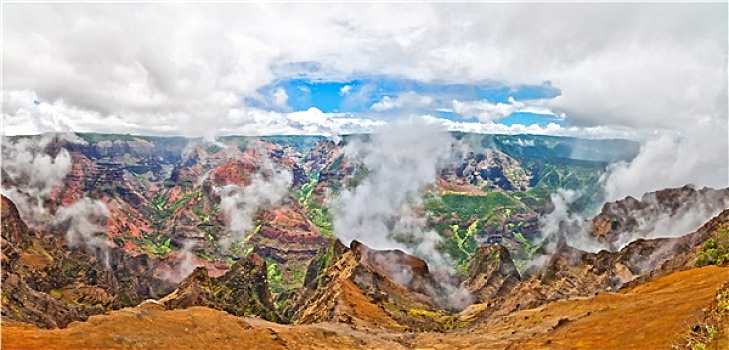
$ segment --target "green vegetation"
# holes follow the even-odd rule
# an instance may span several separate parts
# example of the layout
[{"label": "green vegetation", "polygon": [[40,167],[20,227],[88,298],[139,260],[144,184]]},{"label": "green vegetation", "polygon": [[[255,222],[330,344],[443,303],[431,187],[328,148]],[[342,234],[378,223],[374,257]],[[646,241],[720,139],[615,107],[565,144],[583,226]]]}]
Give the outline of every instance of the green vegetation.
[{"label": "green vegetation", "polygon": [[333,161],[328,167],[327,165],[327,170],[338,169],[342,164],[344,159],[344,155],[341,155]]},{"label": "green vegetation", "polygon": [[713,342],[716,337],[718,333],[717,328],[711,325],[705,324],[696,331],[692,331],[686,338],[686,344],[684,347],[680,347],[674,346],[674,348],[681,348],[693,350],[705,350],[709,349],[709,345]]},{"label": "green vegetation", "polygon": [[57,299],[61,299],[63,296],[62,292],[58,289],[51,289],[49,293],[52,297]]},{"label": "green vegetation", "polygon": [[158,256],[162,256],[167,254],[171,252],[170,244],[172,239],[168,238],[162,242],[159,235],[154,239],[149,239],[147,236],[141,243],[149,253]]},{"label": "green vegetation", "polygon": [[92,143],[97,143],[103,141],[114,141],[118,140],[125,141],[133,141],[136,137],[128,134],[124,135],[125,134],[111,134],[89,133],[75,133],[79,138],[87,142]]},{"label": "green vegetation", "polygon": [[207,261],[213,261],[212,256],[204,252],[195,252],[195,256],[196,255],[200,258]]},{"label": "green vegetation", "polygon": [[124,238],[120,237],[113,237],[112,241],[118,246],[116,247],[122,247],[125,245],[125,241]]},{"label": "green vegetation", "polygon": [[269,284],[270,289],[272,294],[277,295],[284,291],[282,285],[284,280],[281,269],[279,264],[269,258],[265,258],[267,265],[267,277]]},{"label": "green vegetation", "polygon": [[325,139],[325,137],[321,136],[295,135],[280,135],[276,136],[226,136],[218,138],[220,142],[227,145],[234,144],[240,147],[245,148],[247,144],[253,140],[259,139],[266,142],[269,142],[283,146],[288,146],[293,148],[302,153],[307,151],[314,147],[318,141]]},{"label": "green vegetation", "polygon": [[316,188],[318,184],[319,179],[320,171],[313,171],[307,175],[309,181],[305,184],[302,185],[296,194],[297,198],[302,204],[306,206],[310,202],[312,193]]},{"label": "green vegetation", "polygon": [[196,196],[200,193],[200,189],[195,189],[197,190],[192,191],[181,198],[173,202],[168,206],[167,211],[170,214],[174,212],[181,207],[186,204],[189,203],[192,198]]},{"label": "green vegetation", "polygon": [[[505,223],[511,218],[518,214],[533,213],[520,199],[525,196],[522,192],[518,196],[503,192],[489,192],[484,195],[473,195],[457,193],[447,193],[441,196],[431,194],[426,196],[424,207],[429,213],[431,218],[437,218],[441,223],[431,224],[431,228],[439,232],[444,239],[444,249],[457,263],[457,271],[464,275],[468,272],[466,263],[469,256],[473,254],[477,248],[476,237],[485,233],[505,229],[512,233],[520,233],[523,223],[510,223],[504,228]],[[526,251],[531,251],[531,243],[521,234]],[[441,222],[453,222],[455,220],[456,224],[447,225]]]},{"label": "green vegetation", "polygon": [[528,255],[531,254],[532,250],[532,246],[530,241],[525,238],[520,232],[516,232],[515,231],[514,236],[517,241],[524,246],[524,253]]},{"label": "green vegetation", "polygon": [[426,210],[438,212],[454,212],[461,218],[467,218],[472,215],[479,217],[490,212],[499,207],[516,206],[519,202],[509,195],[503,192],[490,192],[485,195],[473,195],[454,193],[448,193],[441,196],[440,201],[426,201]]},{"label": "green vegetation", "polygon": [[426,325],[436,325],[435,330],[443,332],[456,328],[462,328],[466,326],[467,322],[462,321],[458,315],[452,315],[439,312],[421,309],[411,309],[407,311],[407,316],[418,319]]},{"label": "green vegetation", "polygon": [[308,218],[316,225],[324,236],[333,236],[333,226],[331,214],[327,207],[322,207],[312,201],[312,195],[317,186],[318,187],[320,171],[312,171],[308,176],[309,181],[301,186],[301,188],[296,192],[296,196],[300,203],[306,207],[307,209]]},{"label": "green vegetation", "polygon": [[204,149],[207,154],[214,154],[218,152],[223,149],[219,145],[210,143],[206,143]]},{"label": "green vegetation", "polygon": [[[269,284],[269,288],[274,298],[280,294],[295,291],[303,286],[307,268],[308,266],[306,262],[298,261],[287,261],[280,263],[270,257],[263,257],[267,265],[267,277]],[[277,307],[282,306],[277,303]]]},{"label": "green vegetation", "polygon": [[154,211],[153,215],[157,218],[164,218],[166,213],[165,208],[169,199],[169,198],[162,193],[158,193],[151,202],[152,208]]},{"label": "green vegetation", "polygon": [[327,207],[322,208],[315,205],[310,205],[309,210],[309,218],[319,229],[322,235],[332,237],[334,236],[333,231],[333,227],[332,216]]},{"label": "green vegetation", "polygon": [[326,250],[325,254],[318,253],[315,257],[318,269],[317,275],[321,275],[323,271],[330,267],[334,262],[334,248],[331,244]]},{"label": "green vegetation", "polygon": [[718,292],[717,301],[717,312],[721,313],[725,312],[729,312],[729,288],[724,288],[719,294]]},{"label": "green vegetation", "polygon": [[[475,241],[475,237],[478,232],[479,220],[477,219],[464,230],[459,230],[459,225],[452,225],[453,235],[457,250],[456,254],[452,253],[453,249],[451,248],[451,255],[458,260],[457,270],[463,275],[466,275],[468,270],[466,264],[467,259],[477,249],[477,245]],[[464,232],[462,236],[459,233],[459,231]]]},{"label": "green vegetation", "polygon": [[724,229],[714,237],[707,240],[698,255],[696,266],[717,265],[722,265],[727,262],[729,262],[729,229]]}]

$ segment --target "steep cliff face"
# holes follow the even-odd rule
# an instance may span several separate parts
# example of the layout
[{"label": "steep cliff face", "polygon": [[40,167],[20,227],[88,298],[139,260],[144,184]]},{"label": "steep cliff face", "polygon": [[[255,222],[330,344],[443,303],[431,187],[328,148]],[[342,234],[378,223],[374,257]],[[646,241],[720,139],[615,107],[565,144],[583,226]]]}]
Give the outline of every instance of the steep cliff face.
[{"label": "steep cliff face", "polygon": [[[350,249],[338,256],[330,256],[331,264],[294,297],[295,302],[287,313],[294,324],[303,324],[330,321],[383,327],[395,329],[405,328],[395,320],[377,303],[384,298],[392,300],[399,299],[403,293],[386,295],[385,293],[370,295],[361,290],[353,280],[357,274],[363,274],[361,270],[355,273],[355,269],[359,264],[359,259]],[[369,291],[379,291],[379,286],[372,286]]]},{"label": "steep cliff face", "polygon": [[[110,213],[107,222],[107,235],[119,247],[134,255],[147,254],[163,261],[165,265],[180,263],[183,248],[187,246],[195,266],[204,265],[215,270],[217,276],[222,264],[226,270],[237,259],[252,251],[262,254],[270,261],[276,261],[286,280],[293,283],[282,285],[283,290],[301,287],[302,271],[319,248],[329,243],[331,239],[324,236],[309,218],[308,210],[292,195],[287,195],[277,208],[265,208],[254,213],[255,233],[248,231],[245,246],[236,245],[234,250],[222,250],[218,242],[230,233],[226,223],[226,217],[220,206],[220,188],[228,185],[249,186],[254,176],[269,176],[272,167],[290,171],[292,175],[292,190],[309,180],[300,165],[301,154],[289,147],[253,139],[231,139],[227,148],[192,140],[169,138],[144,138],[129,136],[84,135],[88,143],[58,141],[54,146],[69,149],[73,161],[72,168],[63,183],[53,194],[51,211],[85,197],[95,198],[104,201]],[[167,266],[170,274],[176,274],[175,266]]]},{"label": "steep cliff face", "polygon": [[217,278],[211,278],[205,268],[199,267],[181,283],[180,287],[160,301],[170,309],[180,309],[195,306],[205,306],[227,312],[237,316],[246,316],[255,315],[273,322],[282,322],[283,320],[275,310],[267,279],[267,269],[266,262],[256,254],[252,254],[247,257],[235,263],[227,273]]},{"label": "steep cliff face", "polygon": [[44,268],[53,263],[53,258],[44,250],[36,245],[36,232],[30,230],[21,219],[16,207],[8,198],[2,196],[1,200],[2,244],[2,319],[32,323],[40,327],[64,327],[73,321],[86,319],[91,315],[103,312],[102,308],[87,307],[75,305],[57,299],[48,294],[36,290],[23,279],[24,275],[32,272],[34,268]]},{"label": "steep cliff face", "polygon": [[504,247],[498,244],[493,244],[480,247],[469,260],[468,277],[462,284],[476,298],[476,302],[481,303],[485,303],[492,299],[506,295],[520,283],[521,278],[513,262],[510,257],[509,251]]},{"label": "steep cliff face", "polygon": [[[67,150],[72,159],[72,166],[61,186],[57,186],[43,203],[51,213],[86,197],[103,201],[110,213],[106,223],[106,233],[116,246],[133,255],[146,254],[154,258],[171,262],[187,252],[195,256],[195,265],[205,265],[219,270],[251,252],[259,253],[270,265],[277,264],[270,271],[283,278],[271,278],[275,295],[301,288],[306,267],[316,251],[332,242],[333,228],[330,200],[343,188],[354,186],[369,174],[361,161],[346,156],[347,142],[365,136],[351,136],[337,143],[318,137],[301,136],[262,138],[229,136],[212,143],[199,139],[121,135],[79,134],[76,141],[55,138],[46,148],[51,153]],[[479,135],[456,135],[459,141],[455,148],[464,150],[463,157],[446,166],[427,195],[445,204],[438,207],[427,207],[428,226],[443,237],[445,251],[458,261],[461,271],[467,258],[477,247],[495,236],[511,253],[512,258],[520,264],[525,264],[530,243],[538,228],[538,217],[547,204],[549,193],[543,179],[573,179],[570,168],[535,168],[534,159],[514,151],[514,145],[505,147],[507,141],[528,144],[530,150],[539,148],[539,163],[546,158],[541,152],[553,153],[567,140],[550,140],[537,148],[530,146],[537,141],[505,137],[502,143],[498,137]],[[253,178],[270,176],[273,168],[291,172],[291,183],[280,203],[252,213],[252,229],[237,233],[239,242],[230,250],[223,249],[222,239],[231,235],[231,228],[226,225],[230,217],[221,207],[220,189],[226,185],[249,186]],[[600,170],[600,164],[592,164],[586,172],[591,174]],[[4,185],[12,187],[11,178],[3,175]]]},{"label": "steep cliff face", "polygon": [[[615,202],[605,204],[601,212],[591,222],[590,232],[599,244],[607,248],[595,253],[589,253],[568,245],[565,240],[560,240],[539,277],[542,285],[549,288],[540,288],[540,293],[549,300],[570,295],[588,295],[604,290],[616,290],[631,282],[636,283],[695,266],[705,243],[726,231],[729,220],[729,189],[715,190],[706,188],[698,190],[691,185],[680,188],[667,189],[646,194],[639,201],[631,197]],[[711,218],[707,223],[705,217]]]},{"label": "steep cliff face", "polygon": [[[681,346],[690,349],[698,343],[687,344],[686,338],[707,339],[711,333],[714,340],[705,343],[708,349],[725,349],[728,340],[726,322],[729,292],[726,287],[729,268],[712,266],[665,276],[647,285],[618,293],[603,293],[595,297],[552,303],[542,308],[526,310],[504,317],[489,317],[488,322],[469,329],[460,329],[448,332],[430,332],[416,333],[369,327],[365,328],[350,324],[322,323],[307,325],[281,325],[254,318],[243,318],[203,307],[193,307],[182,310],[167,310],[153,302],[92,317],[89,321],[65,329],[45,330],[28,325],[3,323],[2,331],[3,347],[9,349],[84,348],[127,349],[133,347],[163,349],[193,348],[206,349],[212,346],[216,349],[304,349],[309,350],[340,349],[489,349],[497,350],[512,349],[665,349]],[[692,323],[697,331],[689,334]]]},{"label": "steep cliff face", "polygon": [[145,255],[131,256],[121,249],[114,248],[105,253],[78,248],[70,248],[65,245],[65,237],[62,233],[31,230],[21,220],[13,203],[2,196],[3,296],[3,315],[9,319],[33,323],[43,327],[64,327],[73,321],[84,320],[90,315],[101,313],[107,310],[135,305],[148,298],[169,293],[172,288],[170,283],[156,276],[157,262]]}]

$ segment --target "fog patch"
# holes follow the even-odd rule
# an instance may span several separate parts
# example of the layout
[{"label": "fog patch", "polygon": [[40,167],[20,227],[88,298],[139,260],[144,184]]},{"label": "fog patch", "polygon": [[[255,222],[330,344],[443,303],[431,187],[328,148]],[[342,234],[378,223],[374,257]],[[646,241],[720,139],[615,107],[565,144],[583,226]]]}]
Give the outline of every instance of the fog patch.
[{"label": "fog patch", "polygon": [[609,200],[615,200],[630,196],[638,197],[648,192],[691,184],[701,187],[705,186],[720,188],[729,186],[729,148],[727,142],[727,121],[725,116],[716,120],[698,120],[694,126],[678,131],[660,133],[653,138],[643,143],[637,156],[630,162],[623,161],[611,165],[602,180]]},{"label": "fog patch", "polygon": [[181,261],[170,271],[167,271],[162,274],[162,278],[174,283],[179,283],[182,281],[193,272],[195,268],[202,265],[196,262],[194,253],[192,251],[195,245],[195,241],[188,239],[183,242],[182,250],[178,253],[178,257],[182,257]]},{"label": "fog patch", "polygon": [[[529,267],[543,267],[549,257],[555,250],[558,242],[562,240],[569,246],[590,253],[596,253],[603,250],[614,253],[622,250],[631,243],[641,239],[678,238],[693,232],[729,206],[729,197],[724,190],[715,190],[706,188],[698,190],[690,186],[678,189],[671,189],[666,192],[653,192],[644,194],[640,200],[629,197],[620,202],[606,204],[600,214],[593,216],[571,210],[571,205],[582,196],[579,192],[559,189],[551,198],[554,210],[540,218],[540,240],[536,245],[543,245],[539,252],[532,257]],[[607,215],[606,218],[617,218],[616,226],[611,228],[606,237],[599,237],[595,235],[593,224],[601,215]],[[665,261],[665,253],[671,247],[661,247],[649,256],[641,257],[652,266],[657,266],[656,260]]]},{"label": "fog patch", "polygon": [[223,249],[228,249],[233,243],[243,243],[248,235],[253,232],[255,225],[254,221],[256,213],[260,210],[272,208],[283,200],[287,194],[293,182],[293,171],[274,164],[270,158],[266,155],[265,150],[258,150],[261,155],[260,166],[257,172],[251,174],[249,183],[244,185],[233,184],[213,188],[220,197],[220,207],[224,214],[226,227],[228,235],[220,239],[219,243]]},{"label": "fog patch", "polygon": [[54,219],[56,225],[69,226],[66,230],[66,236],[67,242],[70,247],[85,247],[89,252],[100,254],[105,267],[109,269],[109,250],[112,245],[109,241],[106,234],[106,221],[110,213],[105,203],[101,201],[85,197],[68,206],[59,208]]},{"label": "fog patch", "polygon": [[30,226],[38,226],[50,222],[53,217],[46,206],[53,190],[62,184],[63,180],[72,168],[72,157],[65,148],[60,149],[54,156],[48,152],[50,144],[57,139],[54,134],[45,134],[38,137],[31,137],[23,138],[12,141],[4,136],[2,140],[2,193],[15,203],[23,220]]},{"label": "fog patch", "polygon": [[[393,122],[380,128],[366,140],[354,139],[344,146],[344,153],[347,158],[362,164],[367,174],[356,187],[343,189],[332,201],[334,230],[335,235],[347,246],[354,239],[376,250],[398,249],[423,259],[430,265],[434,277],[453,275],[455,263],[451,257],[439,249],[444,240],[438,233],[428,228],[423,208],[422,195],[427,187],[435,183],[441,170],[453,160],[456,150],[454,146],[455,140],[446,132],[436,125],[424,124],[413,119],[406,119]],[[454,296],[461,294],[448,278],[436,278],[448,295],[441,301],[449,308],[459,310],[469,303],[460,303],[464,298]],[[392,274],[400,282],[408,282],[412,274],[407,271],[408,266],[402,264],[401,271]]]}]

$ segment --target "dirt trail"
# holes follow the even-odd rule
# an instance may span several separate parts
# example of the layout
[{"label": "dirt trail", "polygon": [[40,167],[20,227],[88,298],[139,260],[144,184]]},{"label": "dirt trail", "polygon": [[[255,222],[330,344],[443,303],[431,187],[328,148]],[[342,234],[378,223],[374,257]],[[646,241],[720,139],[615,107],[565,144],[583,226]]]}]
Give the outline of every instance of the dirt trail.
[{"label": "dirt trail", "polygon": [[42,330],[30,325],[6,323],[2,324],[2,349],[279,349],[396,349],[400,348],[441,349],[669,349],[672,342],[680,338],[701,315],[701,309],[713,299],[718,288],[729,279],[729,267],[706,267],[673,274],[633,289],[619,293],[602,293],[593,298],[557,302],[538,309],[521,311],[505,317],[485,321],[476,328],[450,333],[401,334],[377,329],[355,329],[348,325],[331,323],[305,326],[286,326],[255,319],[235,317],[222,312],[196,306],[185,310],[164,311],[157,305],[145,305],[92,317],[86,322],[74,323],[65,329]]}]

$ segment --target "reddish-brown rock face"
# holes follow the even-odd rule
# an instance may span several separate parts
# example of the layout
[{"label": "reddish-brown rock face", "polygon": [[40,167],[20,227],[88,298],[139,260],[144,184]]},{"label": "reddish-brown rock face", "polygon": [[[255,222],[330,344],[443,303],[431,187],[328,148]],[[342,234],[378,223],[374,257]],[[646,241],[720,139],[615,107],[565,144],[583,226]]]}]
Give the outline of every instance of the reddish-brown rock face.
[{"label": "reddish-brown rock face", "polygon": [[[594,235],[601,244],[615,248],[591,254],[560,242],[541,270],[520,274],[512,261],[530,253],[508,244],[492,244],[478,248],[467,264],[466,276],[443,278],[421,259],[397,250],[378,251],[355,242],[348,248],[329,235],[332,229],[327,204],[332,192],[359,182],[368,171],[354,160],[345,157],[342,147],[323,140],[306,152],[284,143],[232,138],[228,147],[183,140],[121,136],[84,145],[59,141],[51,146],[55,152],[66,146],[73,161],[69,173],[49,197],[43,199],[51,216],[79,200],[90,198],[101,201],[108,210],[105,236],[113,246],[106,255],[65,244],[64,226],[33,230],[24,225],[11,203],[3,198],[3,296],[3,316],[47,327],[62,326],[92,315],[176,291],[163,299],[169,309],[203,305],[238,315],[258,315],[272,321],[291,320],[294,324],[330,321],[395,330],[447,330],[460,316],[442,301],[458,286],[474,296],[475,310],[486,310],[479,316],[499,315],[574,296],[584,296],[646,281],[693,265],[699,247],[718,230],[727,229],[727,211],[701,229],[680,239],[645,239],[618,245],[623,234],[641,225],[640,215],[682,215],[685,202],[726,203],[728,190],[672,189],[608,204],[592,222]],[[487,155],[474,153],[442,170],[439,181],[427,189],[427,195],[477,197],[514,192],[529,196],[537,173],[512,156],[499,152]],[[509,239],[515,226],[527,240],[537,231],[540,212],[548,205],[538,201],[532,204],[511,195],[498,199],[485,198],[472,209],[451,207],[427,220],[460,240],[453,248],[472,251],[475,243],[460,239],[482,230]],[[226,185],[245,187],[274,177],[279,172],[291,172],[280,197],[247,213],[237,205],[221,208]],[[223,239],[232,236],[231,219],[246,215],[251,224],[226,248]],[[492,204],[499,206],[486,217],[478,210]],[[484,225],[474,231],[469,226],[480,221]],[[253,196],[252,192],[238,191],[241,196]]]},{"label": "reddish-brown rock face", "polygon": [[[225,217],[219,207],[220,198],[215,188],[230,185],[247,186],[254,174],[268,175],[262,165],[269,163],[292,172],[294,188],[309,180],[299,166],[301,154],[270,142],[250,141],[242,148],[236,140],[226,147],[213,147],[200,143],[187,145],[188,139],[148,139],[133,137],[120,137],[116,141],[112,136],[111,140],[93,141],[85,144],[56,140],[49,147],[57,151],[66,147],[72,159],[72,166],[63,183],[54,190],[48,203],[50,213],[54,212],[61,206],[68,206],[84,197],[99,199],[105,203],[109,211],[106,234],[116,245],[132,254],[159,252],[160,258],[169,251],[173,255],[189,241],[195,242],[193,252],[207,259],[196,261],[195,265],[206,265],[217,271],[228,257],[218,252],[216,242],[226,234]],[[257,222],[266,222],[250,242],[259,251],[279,252],[274,258],[282,259],[281,248],[298,253],[282,255],[295,257],[296,264],[307,264],[315,251],[330,242],[306,216],[306,209],[294,197],[288,197],[283,205],[256,213]],[[169,237],[169,249],[150,250],[150,243],[162,248]],[[327,159],[314,161],[326,163]]]},{"label": "reddish-brown rock face", "polygon": [[725,210],[695,231],[678,238],[640,239],[632,242],[619,251],[611,252],[604,250],[597,253],[585,252],[567,245],[564,240],[560,241],[541,272],[528,276],[508,294],[490,301],[494,305],[485,315],[504,315],[512,312],[536,307],[552,301],[576,297],[592,296],[601,291],[612,291],[649,282],[657,278],[695,267],[697,259],[707,240],[729,232],[729,208]]},{"label": "reddish-brown rock face", "polygon": [[351,248],[356,256],[359,257],[360,263],[380,275],[406,288],[410,291],[428,296],[433,298],[437,297],[439,287],[437,282],[433,278],[430,273],[427,263],[423,260],[398,250],[374,250],[356,241],[352,241]]},{"label": "reddish-brown rock face", "polygon": [[29,229],[20,218],[14,204],[2,196],[2,259],[3,287],[2,314],[5,319],[29,322],[42,327],[64,327],[73,321],[84,320],[91,315],[101,313],[106,310],[135,305],[145,299],[170,292],[172,285],[154,275],[158,264],[146,255],[131,256],[121,249],[112,249],[104,254],[88,251],[82,248],[69,249],[65,244],[65,235],[57,232],[41,232]]}]

